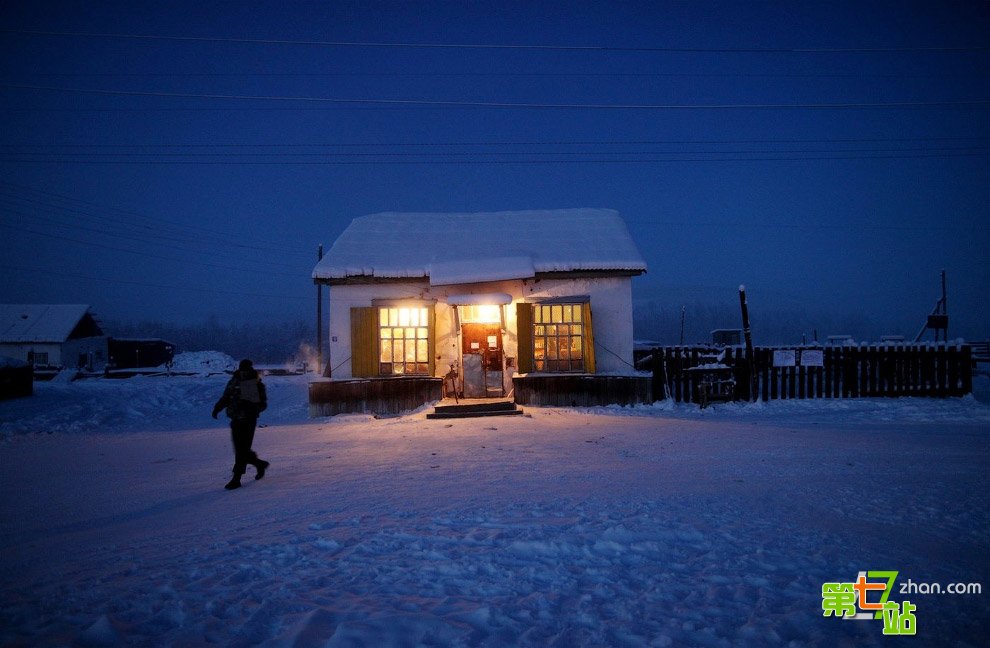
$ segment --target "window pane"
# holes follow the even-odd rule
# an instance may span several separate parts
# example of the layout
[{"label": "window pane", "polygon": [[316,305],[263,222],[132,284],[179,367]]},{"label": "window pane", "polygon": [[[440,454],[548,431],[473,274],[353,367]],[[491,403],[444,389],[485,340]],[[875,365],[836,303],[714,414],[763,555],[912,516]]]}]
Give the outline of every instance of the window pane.
[{"label": "window pane", "polygon": [[417,340],[416,345],[416,358],[415,358],[417,362],[428,362],[428,345],[427,340]]},{"label": "window pane", "polygon": [[392,363],[380,363],[380,374],[384,375],[388,375],[392,374]]},{"label": "window pane", "polygon": [[581,359],[583,350],[582,347],[582,341],[580,337],[574,336],[570,338],[570,358]]},{"label": "window pane", "polygon": [[428,339],[428,328],[422,327],[417,329],[416,335],[417,339],[425,340]]},{"label": "window pane", "polygon": [[573,321],[572,318],[572,305],[563,305],[563,320],[565,323],[569,323]]},{"label": "window pane", "polygon": [[381,362],[390,362],[392,358],[392,340],[381,340],[380,359]]},{"label": "window pane", "polygon": [[428,308],[420,308],[420,317],[419,321],[421,326],[427,326],[428,322]]},{"label": "window pane", "polygon": [[563,321],[562,318],[562,306],[556,305],[552,307],[551,317],[551,321],[555,323],[559,323]]},{"label": "window pane", "polygon": [[409,327],[405,329],[405,338],[408,339],[415,339],[416,337],[416,329],[411,327]]},{"label": "window pane", "polygon": [[555,338],[549,338],[547,341],[547,358],[552,360],[558,358],[557,339]]},{"label": "window pane", "polygon": [[379,308],[379,322],[381,326],[389,326],[389,309],[385,308]]},{"label": "window pane", "polygon": [[546,326],[546,335],[550,337],[555,337],[557,334],[557,327],[554,325],[550,325]]},{"label": "window pane", "polygon": [[538,306],[533,309],[534,313],[534,323],[539,324],[543,322],[542,315],[542,307]]},{"label": "window pane", "polygon": [[536,359],[534,364],[535,366],[535,370],[538,371],[543,371],[545,368],[545,364],[544,360],[540,359]]},{"label": "window pane", "polygon": [[414,363],[416,360],[416,344],[411,341],[407,341],[405,345],[405,351],[404,358],[407,363]]},{"label": "window pane", "polygon": [[381,331],[381,339],[390,339],[392,336],[392,329],[390,328],[382,328]]},{"label": "window pane", "polygon": [[574,313],[574,322],[582,322],[582,317],[583,305],[574,305],[573,309]]}]

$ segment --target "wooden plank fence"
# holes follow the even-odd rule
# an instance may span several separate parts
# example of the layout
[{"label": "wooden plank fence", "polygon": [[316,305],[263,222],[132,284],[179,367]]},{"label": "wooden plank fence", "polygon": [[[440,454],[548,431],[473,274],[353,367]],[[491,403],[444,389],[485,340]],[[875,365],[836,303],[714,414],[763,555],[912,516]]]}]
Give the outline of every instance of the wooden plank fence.
[{"label": "wooden plank fence", "polygon": [[[661,399],[666,395],[678,402],[701,402],[702,391],[712,379],[734,380],[733,400],[757,400],[921,396],[926,397],[955,397],[971,393],[973,370],[972,348],[968,346],[942,343],[912,345],[870,345],[835,347],[755,347],[752,375],[742,347],[670,347],[654,348],[651,353],[654,398]],[[793,358],[793,366],[776,366],[775,351],[779,360]]]}]

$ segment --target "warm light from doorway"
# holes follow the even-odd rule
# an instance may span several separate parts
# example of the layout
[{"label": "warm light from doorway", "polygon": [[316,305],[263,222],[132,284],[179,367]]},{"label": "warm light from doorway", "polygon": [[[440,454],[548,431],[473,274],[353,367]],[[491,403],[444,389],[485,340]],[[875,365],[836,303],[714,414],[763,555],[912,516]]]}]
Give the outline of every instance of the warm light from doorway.
[{"label": "warm light from doorway", "polygon": [[469,305],[467,306],[462,306],[462,321],[469,323],[483,323],[490,324],[501,323],[501,313],[499,305]]}]

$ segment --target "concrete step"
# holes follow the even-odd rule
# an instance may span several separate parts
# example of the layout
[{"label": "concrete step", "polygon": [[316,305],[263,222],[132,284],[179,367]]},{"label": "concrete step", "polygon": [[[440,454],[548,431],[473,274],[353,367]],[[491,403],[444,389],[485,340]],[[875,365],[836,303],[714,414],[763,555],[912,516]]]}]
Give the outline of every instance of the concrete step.
[{"label": "concrete step", "polygon": [[436,406],[434,412],[427,415],[429,419],[504,416],[519,415],[524,412],[511,401],[486,401],[482,400],[469,403]]}]

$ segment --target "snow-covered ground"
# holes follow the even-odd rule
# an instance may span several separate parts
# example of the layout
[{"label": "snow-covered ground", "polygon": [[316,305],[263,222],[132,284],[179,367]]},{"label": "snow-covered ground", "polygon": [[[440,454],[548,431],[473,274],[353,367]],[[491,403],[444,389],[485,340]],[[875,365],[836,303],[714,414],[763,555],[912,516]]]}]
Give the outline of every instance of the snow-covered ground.
[{"label": "snow-covered ground", "polygon": [[890,596],[917,604],[918,637],[897,639],[904,645],[982,646],[990,639],[990,514],[987,477],[990,460],[990,407],[976,399],[817,401],[718,406],[703,411],[691,406],[582,410],[530,407],[523,418],[426,420],[425,411],[381,421],[364,415],[308,420],[305,377],[267,378],[271,401],[254,446],[272,465],[266,478],[231,492],[223,490],[232,460],[226,423],[209,418],[225,375],[38,383],[34,397],[0,403],[0,646],[128,645],[221,646],[725,646],[880,645],[886,642],[879,621],[848,621],[822,617],[822,583],[854,581],[860,570],[899,570],[899,583],[982,583],[983,594]]}]

